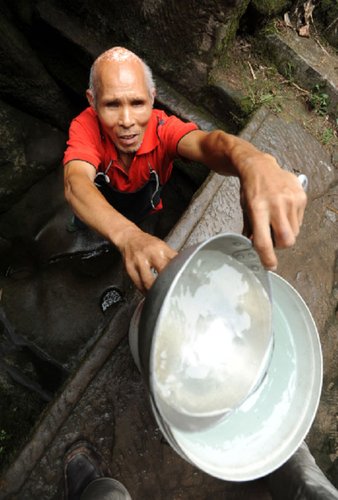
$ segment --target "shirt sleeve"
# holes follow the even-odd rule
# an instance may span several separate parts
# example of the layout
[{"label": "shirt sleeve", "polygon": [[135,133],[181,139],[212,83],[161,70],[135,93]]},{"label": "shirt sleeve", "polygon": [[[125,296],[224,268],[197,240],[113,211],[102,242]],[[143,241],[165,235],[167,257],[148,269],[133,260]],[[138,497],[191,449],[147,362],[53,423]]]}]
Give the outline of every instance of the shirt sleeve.
[{"label": "shirt sleeve", "polygon": [[162,125],[160,120],[158,133],[159,133],[160,140],[164,142],[168,155],[173,159],[178,156],[177,151],[177,146],[179,141],[188,133],[199,128],[194,122],[185,122],[173,115],[171,117],[170,115]]},{"label": "shirt sleeve", "polygon": [[97,169],[102,160],[102,150],[99,127],[96,118],[89,113],[83,112],[71,122],[69,133],[69,137],[66,150],[64,154],[63,165],[66,165],[69,161],[76,160],[80,160],[85,161],[93,165]]}]

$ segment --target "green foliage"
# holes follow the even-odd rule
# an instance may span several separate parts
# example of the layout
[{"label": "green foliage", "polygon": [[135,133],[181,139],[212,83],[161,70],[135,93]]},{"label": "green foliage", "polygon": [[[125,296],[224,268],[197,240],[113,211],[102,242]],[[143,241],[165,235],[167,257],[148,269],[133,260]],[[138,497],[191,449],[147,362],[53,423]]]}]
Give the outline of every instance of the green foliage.
[{"label": "green foliage", "polygon": [[335,135],[334,132],[333,128],[329,127],[328,127],[324,129],[322,136],[322,142],[324,145],[328,144],[333,140]]},{"label": "green foliage", "polygon": [[323,90],[323,86],[319,84],[316,84],[312,91],[310,96],[309,99],[310,106],[315,110],[315,112],[321,116],[325,116],[328,112],[328,108],[330,100],[328,94],[326,94]]},{"label": "green foliage", "polygon": [[291,62],[287,62],[284,72],[285,76],[290,83],[294,81],[294,75],[295,69],[292,63]]},{"label": "green foliage", "polygon": [[277,21],[275,20],[277,19],[274,19],[267,21],[264,27],[262,28],[261,33],[266,36],[271,35],[278,34],[279,30]]},{"label": "green foliage", "polygon": [[244,111],[249,114],[258,109],[261,105],[265,105],[277,112],[279,112],[282,110],[281,97],[272,90],[256,89],[251,88],[253,89],[249,89],[247,95],[241,100],[241,105]]},{"label": "green foliage", "polygon": [[275,78],[277,74],[277,70],[273,67],[265,67],[257,70],[257,78],[254,80],[244,79],[245,88],[244,91],[245,95],[241,102],[241,105],[244,111],[249,114],[258,109],[261,105],[265,105],[275,112],[280,112],[282,109],[282,104],[283,98],[280,86],[279,85]]}]

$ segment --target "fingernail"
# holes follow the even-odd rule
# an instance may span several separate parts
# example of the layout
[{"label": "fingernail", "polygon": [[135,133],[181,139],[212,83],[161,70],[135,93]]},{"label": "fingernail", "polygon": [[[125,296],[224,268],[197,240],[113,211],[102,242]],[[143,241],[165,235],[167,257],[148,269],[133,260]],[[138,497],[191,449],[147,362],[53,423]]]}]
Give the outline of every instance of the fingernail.
[{"label": "fingernail", "polygon": [[277,266],[269,266],[271,267],[267,267],[266,270],[271,271],[276,271],[277,270]]}]

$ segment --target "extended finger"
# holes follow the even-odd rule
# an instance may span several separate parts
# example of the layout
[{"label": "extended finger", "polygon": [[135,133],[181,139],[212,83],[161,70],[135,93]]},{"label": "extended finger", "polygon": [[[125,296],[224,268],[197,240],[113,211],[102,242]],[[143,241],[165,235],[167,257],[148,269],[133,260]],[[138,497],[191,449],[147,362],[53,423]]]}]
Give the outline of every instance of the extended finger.
[{"label": "extended finger", "polygon": [[277,267],[277,258],[274,249],[274,244],[271,230],[270,221],[266,213],[264,216],[263,213],[258,221],[253,218],[252,223],[253,245],[257,252],[264,267],[269,270],[275,270]]}]

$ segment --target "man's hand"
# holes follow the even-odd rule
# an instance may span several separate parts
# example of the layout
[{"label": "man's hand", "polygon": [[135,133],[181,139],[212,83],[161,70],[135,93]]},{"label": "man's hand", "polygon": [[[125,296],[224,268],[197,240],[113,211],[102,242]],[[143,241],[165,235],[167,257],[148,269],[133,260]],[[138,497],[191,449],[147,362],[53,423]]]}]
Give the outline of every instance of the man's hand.
[{"label": "man's hand", "polygon": [[144,232],[121,214],[110,205],[94,185],[95,168],[86,162],[74,161],[68,164],[65,169],[65,187],[66,197],[75,212],[86,224],[94,229],[119,249],[123,257],[126,269],[130,277],[138,288],[143,292],[150,288],[156,276],[177,253],[163,241]]},{"label": "man's hand", "polygon": [[222,131],[205,132],[197,130],[185,135],[178,144],[178,153],[185,158],[203,163],[212,170],[222,175],[233,175],[239,177],[241,182],[241,199],[244,215],[246,235],[250,236],[264,266],[268,269],[277,269],[277,258],[273,247],[286,248],[294,244],[302,222],[307,199],[306,195],[300,183],[295,175],[284,170],[278,165],[274,157],[258,150],[255,146],[244,140]]},{"label": "man's hand", "polygon": [[130,277],[139,290],[144,293],[150,288],[156,278],[156,274],[161,272],[171,259],[177,255],[177,252],[171,248],[163,241],[158,238],[146,233],[135,226],[129,227],[122,231],[116,243],[123,257],[126,269]]},{"label": "man's hand", "polygon": [[274,158],[268,154],[259,153],[241,173],[241,199],[244,215],[244,231],[247,236],[252,238],[253,244],[259,255],[264,266],[268,269],[273,270],[277,269],[277,259],[274,248],[286,248],[294,245],[302,224],[307,198],[306,194],[299,181],[295,175],[280,168]]}]

